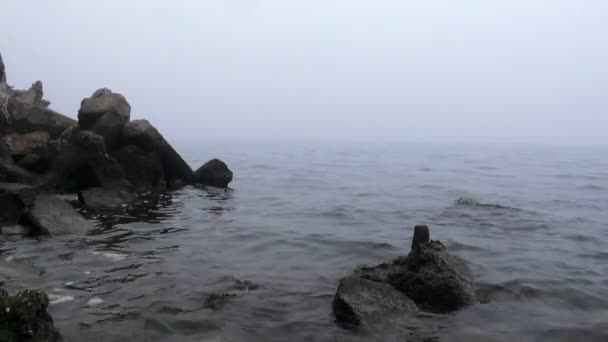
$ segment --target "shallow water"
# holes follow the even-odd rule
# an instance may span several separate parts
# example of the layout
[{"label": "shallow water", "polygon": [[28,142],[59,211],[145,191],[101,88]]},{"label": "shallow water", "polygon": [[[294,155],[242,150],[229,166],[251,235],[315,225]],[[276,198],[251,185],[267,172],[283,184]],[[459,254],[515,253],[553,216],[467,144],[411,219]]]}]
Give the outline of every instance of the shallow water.
[{"label": "shallow water", "polygon": [[[217,155],[226,161],[236,174],[232,192],[206,191],[189,187],[146,204],[146,210],[125,208],[119,217],[97,217],[98,229],[85,237],[9,241],[1,244],[0,274],[9,288],[42,287],[52,295],[51,313],[67,341],[464,341],[608,341],[608,210],[608,151],[599,149],[518,146],[430,145],[361,145],[233,144],[180,145],[179,149],[194,167]],[[408,252],[413,225],[430,224],[432,237],[444,241],[452,251],[468,260],[475,274],[481,303],[451,315],[395,319],[371,326],[366,332],[352,333],[333,324],[330,304],[338,279],[358,265],[385,262]]]}]

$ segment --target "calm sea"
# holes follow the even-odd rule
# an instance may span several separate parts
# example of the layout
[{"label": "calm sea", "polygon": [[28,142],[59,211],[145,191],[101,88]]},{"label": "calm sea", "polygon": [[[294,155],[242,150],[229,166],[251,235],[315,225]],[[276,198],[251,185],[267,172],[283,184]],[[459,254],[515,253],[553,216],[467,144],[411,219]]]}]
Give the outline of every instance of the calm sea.
[{"label": "calm sea", "polygon": [[[532,341],[608,341],[608,149],[593,148],[439,144],[290,144],[200,143],[178,148],[194,167],[215,156],[227,162],[235,174],[231,192],[207,191],[191,187],[163,195],[158,202],[146,203],[146,209],[126,207],[120,215],[95,218],[99,228],[85,237],[1,242],[0,276],[10,288],[40,287],[48,290],[53,301],[50,311],[67,341]],[[388,261],[408,252],[412,230],[415,224],[429,224],[432,238],[444,241],[451,251],[468,260],[475,274],[481,303],[451,315],[406,318],[384,322],[358,333],[342,330],[332,321],[331,302],[338,279],[358,265]]]}]

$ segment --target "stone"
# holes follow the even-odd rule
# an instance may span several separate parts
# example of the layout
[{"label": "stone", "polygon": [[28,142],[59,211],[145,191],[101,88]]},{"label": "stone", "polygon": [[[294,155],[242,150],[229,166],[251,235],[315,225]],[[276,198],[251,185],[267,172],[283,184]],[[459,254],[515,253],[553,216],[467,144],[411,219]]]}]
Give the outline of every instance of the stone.
[{"label": "stone", "polygon": [[391,285],[408,296],[424,309],[431,312],[444,313],[460,309],[475,302],[475,291],[472,274],[465,261],[457,256],[450,254],[445,246],[440,241],[432,241],[418,245],[406,258],[400,259],[395,262],[387,280]]},{"label": "stone", "polygon": [[216,159],[212,159],[203,165],[196,171],[194,173],[193,181],[204,185],[222,188],[227,188],[228,184],[232,181],[233,175],[232,171],[228,167],[223,161]]},{"label": "stone", "polygon": [[95,188],[84,190],[78,192],[78,197],[80,204],[87,208],[95,210],[111,208],[119,206],[133,202],[135,199],[135,195],[131,192],[127,190]]},{"label": "stone", "polygon": [[166,183],[168,186],[172,184],[188,184],[192,181],[193,172],[191,168],[158,131],[155,127],[150,124],[147,120],[135,120],[125,125],[123,132],[121,145],[124,146],[131,144],[136,146],[147,152],[156,152],[158,155],[162,164]]},{"label": "stone", "polygon": [[428,226],[424,225],[417,225],[414,230],[414,234],[412,240],[412,250],[422,243],[425,243],[430,241],[430,232]]},{"label": "stone", "polygon": [[29,106],[48,107],[51,103],[48,101],[43,99],[44,92],[43,91],[43,86],[41,81],[36,81],[28,90],[24,91],[14,91],[13,99],[18,102]]},{"label": "stone", "polygon": [[388,284],[375,282],[355,276],[348,276],[340,280],[332,305],[334,314],[336,319],[339,323],[346,324],[353,326],[361,326],[365,321],[378,320],[385,318],[389,315],[398,315],[415,314],[418,310],[415,303],[409,298],[392,287]]},{"label": "stone", "polygon": [[117,148],[122,134],[123,127],[129,122],[130,118],[131,107],[123,95],[115,93],[108,89],[104,88],[96,91],[91,97],[83,99],[78,115],[78,121],[80,129],[93,131],[104,138],[107,150],[111,151]]},{"label": "stone", "polygon": [[27,185],[15,183],[0,183],[0,209],[0,227],[15,225],[19,223],[24,214],[33,204],[36,193],[35,189]]},{"label": "stone", "polygon": [[128,181],[139,191],[164,191],[167,187],[163,165],[157,152],[153,151],[148,152],[135,145],[127,145],[113,155],[122,169]]},{"label": "stone", "polygon": [[54,325],[53,320],[47,310],[49,303],[48,295],[43,290],[26,290],[18,292],[13,296],[10,296],[4,289],[0,289],[0,341],[15,342],[23,341],[38,342],[58,342],[62,341],[61,335]]},{"label": "stone", "polygon": [[27,234],[27,230],[22,226],[20,225],[2,226],[0,223],[0,230],[4,236],[18,236],[20,237]]},{"label": "stone", "polygon": [[13,97],[10,100],[8,110],[11,114],[10,133],[21,133],[21,134],[41,131],[48,133],[50,139],[56,139],[68,128],[78,123],[73,119],[47,108],[21,102]]},{"label": "stone", "polygon": [[30,153],[18,161],[17,165],[29,171],[41,174],[48,170],[50,165],[50,161],[48,157],[35,153]]},{"label": "stone", "polygon": [[94,226],[64,200],[55,195],[36,195],[33,206],[25,215],[25,223],[29,226],[31,235],[46,234],[56,235],[71,234],[83,234],[94,229]]},{"label": "stone", "polygon": [[62,134],[60,150],[52,165],[50,170],[46,176],[47,180],[47,187],[65,192],[74,192],[92,187],[115,188],[121,189],[131,187],[118,163],[106,153],[104,138],[90,131],[84,131],[77,128],[71,128]]},{"label": "stone", "polygon": [[21,134],[10,134],[3,137],[4,143],[8,146],[9,152],[13,157],[23,157],[32,153],[45,154],[48,152],[50,141],[50,135],[46,132],[38,131],[36,132]]}]

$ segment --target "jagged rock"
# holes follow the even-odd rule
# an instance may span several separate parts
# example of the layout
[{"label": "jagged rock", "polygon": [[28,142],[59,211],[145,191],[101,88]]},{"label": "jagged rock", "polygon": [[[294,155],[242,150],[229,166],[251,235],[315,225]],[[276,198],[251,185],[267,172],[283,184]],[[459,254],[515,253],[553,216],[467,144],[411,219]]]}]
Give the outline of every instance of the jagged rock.
[{"label": "jagged rock", "polygon": [[8,146],[0,138],[0,179],[5,182],[26,183],[26,184],[35,185],[41,183],[40,177],[29,171],[24,169],[16,164],[15,163],[10,153]]},{"label": "jagged rock", "polygon": [[0,56],[0,86],[6,84],[6,78],[5,65],[2,58],[1,53]]},{"label": "jagged rock", "polygon": [[49,187],[66,192],[73,192],[93,187],[114,188],[129,188],[130,184],[126,179],[122,170],[115,159],[109,157],[105,149],[104,138],[90,131],[84,131],[77,128],[71,128],[61,135],[61,145],[60,150],[47,176],[47,183]]},{"label": "jagged rock", "polygon": [[49,299],[46,293],[40,290],[26,290],[18,292],[13,296],[9,296],[5,289],[0,289],[0,341],[13,342],[20,342],[24,341],[35,342],[58,342],[62,341],[61,335],[54,325],[51,317],[47,311],[49,303]]},{"label": "jagged rock", "polygon": [[23,157],[31,153],[46,154],[49,148],[50,138],[49,134],[46,132],[39,131],[25,134],[11,134],[7,135],[3,138],[4,142],[9,148],[9,153],[14,157]]},{"label": "jagged rock", "polygon": [[157,152],[155,151],[146,151],[135,145],[127,145],[114,154],[114,157],[122,168],[128,181],[139,191],[144,191],[148,190],[157,191],[162,191],[166,190],[166,183],[163,165]]},{"label": "jagged rock", "polygon": [[449,253],[446,247],[439,241],[431,241],[426,243],[422,243],[416,248],[411,251],[407,258],[398,259],[393,265],[393,269],[387,279],[388,283],[411,298],[420,306],[426,310],[433,312],[447,312],[454,311],[475,302],[475,291],[471,272],[463,259]]},{"label": "jagged rock", "polygon": [[64,200],[54,195],[36,195],[33,206],[25,215],[24,219],[25,224],[29,226],[31,235],[46,234],[56,235],[67,234],[82,234],[95,228],[91,223],[82,216]]},{"label": "jagged rock", "polygon": [[46,108],[50,105],[49,101],[43,99],[44,92],[43,91],[43,86],[41,81],[36,81],[28,90],[24,91],[15,91],[13,96],[13,100],[25,105],[42,107]]},{"label": "jagged rock", "polygon": [[76,124],[75,120],[54,111],[50,109],[18,101],[15,97],[10,98],[8,110],[11,115],[10,132],[15,133],[28,133],[40,131],[48,133],[51,139],[55,139],[61,135],[67,128]]},{"label": "jagged rock", "polygon": [[405,295],[398,291],[388,284],[370,281],[356,276],[349,276],[340,280],[338,288],[333,300],[333,311],[337,321],[341,323],[354,326],[358,326],[367,321],[385,318],[389,315],[399,315],[416,313],[418,310],[415,303]]},{"label": "jagged rock", "polygon": [[121,137],[123,128],[130,119],[130,115],[131,107],[123,95],[115,93],[108,89],[104,88],[98,90],[89,98],[83,99],[78,115],[79,127],[83,130],[90,130],[102,136],[105,140],[107,150],[111,151],[118,146],[119,141]]},{"label": "jagged rock", "polygon": [[78,197],[80,204],[87,208],[95,210],[116,207],[129,203],[135,200],[135,195],[128,190],[95,188],[88,189],[78,192]]},{"label": "jagged rock", "polygon": [[200,167],[194,174],[193,179],[195,183],[199,183],[201,184],[215,187],[226,188],[232,180],[233,176],[232,172],[225,163],[218,159],[214,159],[209,161]]},{"label": "jagged rock", "polygon": [[180,183],[187,184],[191,182],[193,174],[192,169],[164,138],[155,127],[150,124],[147,120],[133,120],[124,126],[122,140],[122,145],[125,146],[130,144],[138,147],[148,152],[156,152],[158,155],[163,166],[163,170],[167,186],[175,186]]}]

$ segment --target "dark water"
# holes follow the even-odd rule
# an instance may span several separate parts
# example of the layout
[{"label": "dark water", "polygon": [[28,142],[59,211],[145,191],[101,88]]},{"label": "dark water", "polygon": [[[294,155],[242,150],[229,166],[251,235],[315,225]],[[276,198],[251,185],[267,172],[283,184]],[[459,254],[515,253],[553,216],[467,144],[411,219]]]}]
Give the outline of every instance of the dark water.
[{"label": "dark water", "polygon": [[[67,341],[528,341],[608,341],[608,210],[608,151],[599,149],[518,146],[402,145],[367,145],[203,144],[203,148],[179,148],[195,166],[216,155],[227,161],[236,174],[232,192],[207,192],[189,187],[148,204],[151,212],[143,213],[126,208],[120,217],[98,219],[99,229],[82,238],[14,241],[1,245],[0,273],[10,287],[43,287],[50,292],[55,303],[50,309]],[[421,223],[430,224],[433,238],[445,241],[450,249],[468,260],[476,274],[481,303],[452,315],[406,318],[371,327],[366,333],[352,333],[336,327],[331,316],[331,301],[337,281],[359,264],[375,264],[407,253],[412,226]]]}]

